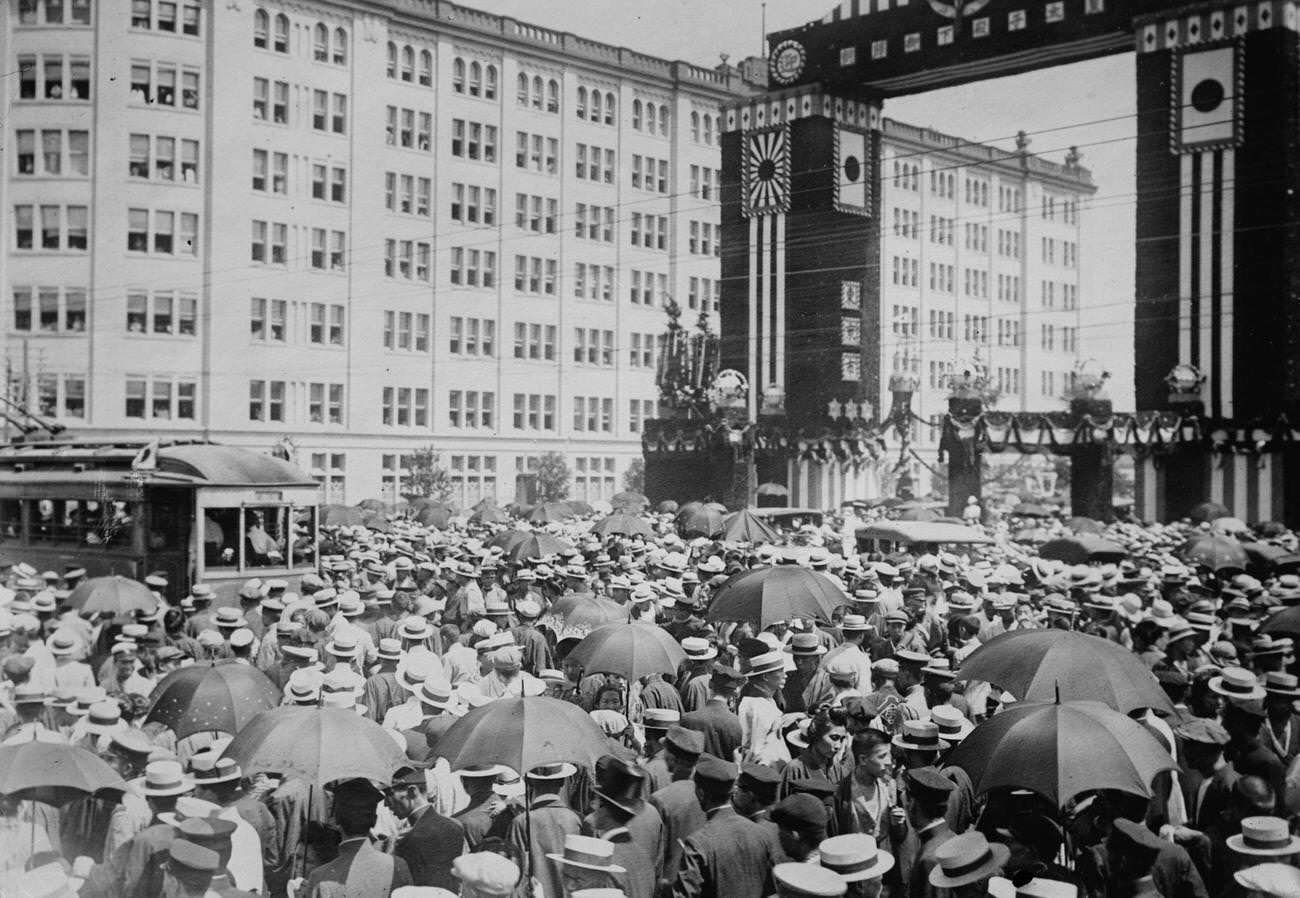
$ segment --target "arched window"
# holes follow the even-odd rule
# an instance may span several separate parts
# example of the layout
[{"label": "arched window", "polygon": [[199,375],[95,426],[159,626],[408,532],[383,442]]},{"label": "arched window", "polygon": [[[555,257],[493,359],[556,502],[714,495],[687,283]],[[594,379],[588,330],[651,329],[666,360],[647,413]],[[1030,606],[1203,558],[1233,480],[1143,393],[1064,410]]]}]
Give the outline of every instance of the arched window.
[{"label": "arched window", "polygon": [[544,88],[544,84],[543,79],[539,76],[533,76],[531,102],[532,107],[539,110],[543,108]]},{"label": "arched window", "polygon": [[[587,92],[586,88],[580,86],[577,90],[577,99],[576,108],[577,116],[581,119],[585,119],[587,115]],[[594,92],[592,96],[598,96],[599,94]]]},{"label": "arched window", "polygon": [[329,29],[324,23],[317,23],[313,30],[313,57],[314,61],[323,62],[328,62],[329,56]]},{"label": "arched window", "polygon": [[465,88],[466,66],[464,60],[458,57],[453,61],[453,90],[457,93],[465,93]]},{"label": "arched window", "polygon": [[337,65],[346,65],[348,56],[348,36],[347,32],[344,28],[340,27],[335,29],[334,33],[333,54],[333,63]]},{"label": "arched window", "polygon": [[690,117],[691,137],[692,141],[698,143],[701,137],[700,122],[700,117],[698,112],[692,111]]},{"label": "arched window", "polygon": [[397,67],[398,51],[396,43],[389,41],[387,47],[387,77],[391,79],[397,77]]},{"label": "arched window", "polygon": [[401,80],[407,82],[412,82],[414,78],[415,52],[411,46],[407,45],[402,48],[401,74],[400,75]]},{"label": "arched window", "polygon": [[600,91],[593,91],[591,97],[590,120],[594,122],[600,122],[602,114],[602,97]]},{"label": "arched window", "polygon": [[420,55],[419,83],[424,86],[432,86],[433,59],[431,52],[427,50],[423,50]]},{"label": "arched window", "polygon": [[646,103],[645,108],[645,131],[649,134],[654,134],[656,129],[656,105],[653,103]]},{"label": "arched window", "polygon": [[268,43],[269,21],[269,15],[265,10],[257,9],[254,14],[253,35],[253,41],[254,47],[263,49],[267,48]]},{"label": "arched window", "polygon": [[670,130],[670,115],[668,106],[666,104],[659,107],[659,133],[664,136],[669,136]]},{"label": "arched window", "polygon": [[704,143],[711,146],[713,142],[713,116],[709,115],[704,115]]},{"label": "arched window", "polygon": [[275,52],[285,53],[289,53],[289,39],[290,25],[288,17],[283,14],[278,14],[275,20],[274,43],[273,48]]},{"label": "arched window", "polygon": [[638,99],[633,102],[633,120],[632,125],[635,130],[640,131],[642,128],[642,102]]},{"label": "arched window", "polygon": [[550,79],[547,84],[547,111],[551,113],[558,113],[559,109],[559,85],[558,81],[554,79]]},{"label": "arched window", "polygon": [[482,67],[480,63],[476,61],[471,63],[469,71],[469,87],[468,91],[469,95],[477,97],[482,95]]},{"label": "arched window", "polygon": [[498,78],[497,68],[493,65],[489,64],[485,68],[484,98],[490,100],[495,100],[497,96]]},{"label": "arched window", "polygon": [[605,125],[614,125],[616,116],[616,103],[614,94],[609,91],[606,95],[604,118]]},{"label": "arched window", "polygon": [[529,79],[527,75],[521,72],[518,76],[517,81],[517,105],[525,107],[528,105],[529,85]]}]

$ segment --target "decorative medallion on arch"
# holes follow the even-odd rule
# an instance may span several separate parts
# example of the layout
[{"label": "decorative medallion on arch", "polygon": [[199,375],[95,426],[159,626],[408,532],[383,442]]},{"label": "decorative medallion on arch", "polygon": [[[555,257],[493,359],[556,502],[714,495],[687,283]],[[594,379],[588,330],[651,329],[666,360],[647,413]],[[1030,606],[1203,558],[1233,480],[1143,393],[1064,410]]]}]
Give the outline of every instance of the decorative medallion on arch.
[{"label": "decorative medallion on arch", "polygon": [[746,201],[742,210],[747,218],[789,211],[790,205],[790,139],[788,125],[750,132],[744,136],[743,169]]}]

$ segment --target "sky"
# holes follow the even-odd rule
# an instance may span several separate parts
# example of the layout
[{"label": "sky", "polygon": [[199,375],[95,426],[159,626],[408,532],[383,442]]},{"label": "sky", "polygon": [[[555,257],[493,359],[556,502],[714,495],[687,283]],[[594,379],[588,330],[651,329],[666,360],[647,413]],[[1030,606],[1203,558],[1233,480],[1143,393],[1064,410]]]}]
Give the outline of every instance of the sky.
[{"label": "sky", "polygon": [[[1135,88],[1133,55],[1126,54],[886,101],[884,115],[960,137],[1013,149],[1015,133],[1023,130],[1031,136],[1030,150],[1059,163],[1071,146],[1077,146],[1099,189],[1082,216],[1080,305],[1082,309],[1080,357],[1097,359],[1113,376],[1107,390],[1118,411],[1133,409],[1132,360],[1133,351],[1132,306],[1134,292]],[[725,52],[733,63],[746,56],[765,54],[764,21],[768,32],[792,28],[823,17],[837,0],[650,0],[459,0],[465,5],[657,56],[712,67]]]}]

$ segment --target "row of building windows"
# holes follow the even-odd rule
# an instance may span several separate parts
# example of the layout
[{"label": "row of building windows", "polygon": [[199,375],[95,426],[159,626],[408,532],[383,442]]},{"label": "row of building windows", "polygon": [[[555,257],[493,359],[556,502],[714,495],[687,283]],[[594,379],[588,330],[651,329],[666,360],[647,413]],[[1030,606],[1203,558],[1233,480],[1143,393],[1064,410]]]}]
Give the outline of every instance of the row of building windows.
[{"label": "row of building windows", "polygon": [[[1061,302],[1061,308],[1066,311],[1075,311],[1078,307],[1078,285],[1064,282],[1059,284],[1060,288],[1059,294]],[[1043,308],[1056,308],[1058,295],[1056,282],[1044,280],[1041,284],[1041,295]]]},{"label": "row of building windows", "polygon": [[308,383],[255,379],[249,381],[248,402],[248,418],[249,422],[274,423],[301,423],[342,425],[344,421],[344,388],[342,384],[313,382]]},{"label": "row of building windows", "polygon": [[1050,324],[1042,324],[1040,328],[1041,348],[1051,351],[1059,350],[1068,353],[1076,353],[1078,349],[1078,328],[1073,326],[1058,326]]},{"label": "row of building windows", "polygon": [[[49,26],[62,25],[87,26],[91,24],[91,15],[92,5],[90,0],[18,0],[18,24],[25,26]],[[165,4],[170,7],[172,31],[175,31],[176,2]],[[191,1],[184,5],[197,7],[197,3]],[[147,8],[149,0],[143,0]]]},{"label": "row of building windows", "polygon": [[[288,240],[289,226],[285,223],[253,220],[250,248],[250,260],[258,263],[287,266],[289,262]],[[309,267],[315,270],[341,272],[346,268],[346,234],[342,231],[319,228],[309,228],[310,248],[307,258]]]},{"label": "row of building windows", "polygon": [[952,246],[955,242],[955,219],[931,215],[930,220],[929,239],[931,243]]},{"label": "row of building windows", "polygon": [[88,250],[88,207],[80,205],[34,205],[20,204],[14,206],[14,221],[15,247],[20,250],[83,251]]},{"label": "row of building windows", "polygon": [[304,343],[312,345],[341,347],[345,345],[346,308],[342,304],[290,301],[280,299],[253,297],[250,301],[250,338],[255,341],[277,343]]},{"label": "row of building windows", "polygon": [[520,72],[517,76],[517,106],[553,114],[560,112],[560,85],[556,78],[544,79],[539,75],[530,76],[525,72]]},{"label": "row of building windows", "polygon": [[432,152],[432,113],[422,112],[409,108],[389,105],[386,110],[386,141],[387,145],[427,152]]},{"label": "row of building windows", "polygon": [[467,64],[464,59],[458,57],[453,60],[452,73],[452,90],[457,93],[492,101],[497,100],[498,88],[498,69],[493,63],[484,65],[477,61],[472,61]]},{"label": "row of building windows", "polygon": [[408,281],[431,282],[432,243],[425,241],[386,239],[384,268],[386,277]]},{"label": "row of building windows", "polygon": [[[428,49],[423,49],[418,52],[411,45],[399,45],[391,40],[387,45],[387,63],[386,74],[389,79],[402,81],[408,83],[417,83],[421,86],[429,87],[433,86],[433,55]],[[479,65],[478,77],[481,90],[482,72]],[[464,60],[457,60],[461,64],[463,74]],[[417,70],[417,54],[418,56],[418,73]]]},{"label": "row of building windows", "polygon": [[1079,199],[1074,197],[1059,197],[1045,193],[1041,199],[1041,219],[1051,221],[1056,221],[1059,215],[1061,221],[1067,224],[1078,224]]},{"label": "row of building windows", "polygon": [[[382,337],[384,349],[424,353],[430,350],[430,338],[431,316],[426,313],[403,312],[388,310],[384,312]],[[451,320],[452,329],[451,350],[452,354],[461,354],[464,338],[461,334],[462,319],[454,316]],[[490,355],[491,336],[484,336],[485,353]],[[473,329],[474,346],[477,350],[478,329],[476,325]],[[479,319],[468,319],[477,325]],[[494,328],[495,322],[484,322]]]},{"label": "row of building windows", "polygon": [[[346,29],[339,27],[332,28],[324,23],[318,22],[311,25],[300,25],[300,31],[310,43],[312,61],[340,66],[347,66],[349,51],[349,35]],[[291,53],[290,37],[292,28],[288,16],[282,13],[275,15],[273,19],[266,10],[259,8],[253,12],[253,47],[287,55]]]},{"label": "row of building windows", "polygon": [[459,119],[453,119],[451,133],[451,152],[454,157],[490,163],[495,163],[497,159],[497,126]]},{"label": "row of building windows", "polygon": [[[535,233],[556,234],[558,214],[558,201],[554,198],[518,193],[515,197],[516,216],[515,221],[517,228]],[[585,217],[586,205],[578,204],[578,210]],[[583,236],[580,224],[578,236]],[[593,216],[597,222],[599,216]]]},{"label": "row of building windows", "polygon": [[253,78],[253,88],[252,111],[254,120],[292,126],[290,115],[290,102],[293,95],[295,110],[301,103],[310,102],[311,127],[313,131],[343,135],[347,133],[348,98],[345,94],[295,85],[292,90],[289,82],[258,77]]},{"label": "row of building windows", "polygon": [[[91,99],[91,72],[90,57],[57,53],[19,54],[18,59],[19,100],[86,101]],[[169,97],[173,106],[176,72],[176,66],[165,67],[169,73],[173,93]],[[193,96],[194,105],[188,108],[197,108],[197,96]],[[194,85],[197,86],[197,73],[194,73]],[[134,81],[135,67],[133,63],[132,72]]]},{"label": "row of building windows", "polygon": [[[15,132],[16,144],[16,173],[23,176],[72,177],[84,177],[89,175],[89,132],[84,130],[46,129],[20,129]],[[170,145],[173,152],[172,166],[167,172],[174,178],[174,151],[176,143],[173,139]],[[160,167],[159,177],[164,177]],[[197,143],[194,154],[197,159]]]}]

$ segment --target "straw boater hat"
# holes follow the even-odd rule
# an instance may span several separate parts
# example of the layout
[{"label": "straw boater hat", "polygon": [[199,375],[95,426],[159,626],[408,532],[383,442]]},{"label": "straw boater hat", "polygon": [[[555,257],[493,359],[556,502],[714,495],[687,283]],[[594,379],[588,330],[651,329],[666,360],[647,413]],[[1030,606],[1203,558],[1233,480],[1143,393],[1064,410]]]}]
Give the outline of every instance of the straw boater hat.
[{"label": "straw boater hat", "polygon": [[960,742],[973,731],[974,725],[955,707],[946,704],[934,706],[931,710],[931,721],[937,726],[939,739],[952,743]]},{"label": "straw boater hat", "polygon": [[1264,686],[1259,685],[1254,674],[1250,671],[1243,668],[1230,667],[1223,670],[1222,675],[1211,678],[1208,684],[1209,688],[1214,692],[1228,698],[1241,701],[1249,701],[1261,699],[1266,695]]},{"label": "straw boater hat", "polygon": [[750,658],[747,677],[754,677],[783,670],[785,661],[785,653],[780,650],[770,650]]},{"label": "straw boater hat", "polygon": [[1255,856],[1272,856],[1281,857],[1300,853],[1300,838],[1291,835],[1287,820],[1283,818],[1270,816],[1245,817],[1241,822],[1241,833],[1227,837],[1227,845],[1233,851],[1239,854]]},{"label": "straw boater hat", "polygon": [[144,781],[142,785],[143,794],[147,796],[168,796],[179,795],[192,791],[194,787],[193,781],[184,774],[181,764],[177,761],[166,760],[149,763],[146,767]]},{"label": "straw boater hat", "polygon": [[562,853],[547,853],[547,857],[560,864],[618,875],[625,875],[626,868],[612,863],[614,843],[607,840],[573,834],[565,836]]},{"label": "straw boater hat", "polygon": [[896,747],[906,750],[939,752],[951,747],[950,743],[940,738],[938,726],[933,721],[905,720],[901,732],[891,740]]},{"label": "straw boater hat", "polygon": [[719,651],[707,639],[700,637],[687,637],[681,640],[681,646],[686,656],[686,660],[692,662],[707,661],[717,657]]},{"label": "straw boater hat", "polygon": [[879,850],[875,839],[865,834],[854,833],[827,838],[817,847],[821,865],[837,874],[848,883],[880,878],[895,866],[895,858],[888,852]]},{"label": "straw boater hat", "polygon": [[935,853],[936,865],[929,874],[929,883],[939,889],[953,889],[985,879],[1001,869],[1009,861],[1010,849],[999,843],[990,843],[979,830],[969,830],[952,838],[937,849]]},{"label": "straw boater hat", "polygon": [[1289,864],[1270,862],[1252,866],[1234,873],[1234,880],[1251,895],[1269,896],[1269,898],[1292,898],[1300,894],[1300,870]]}]

